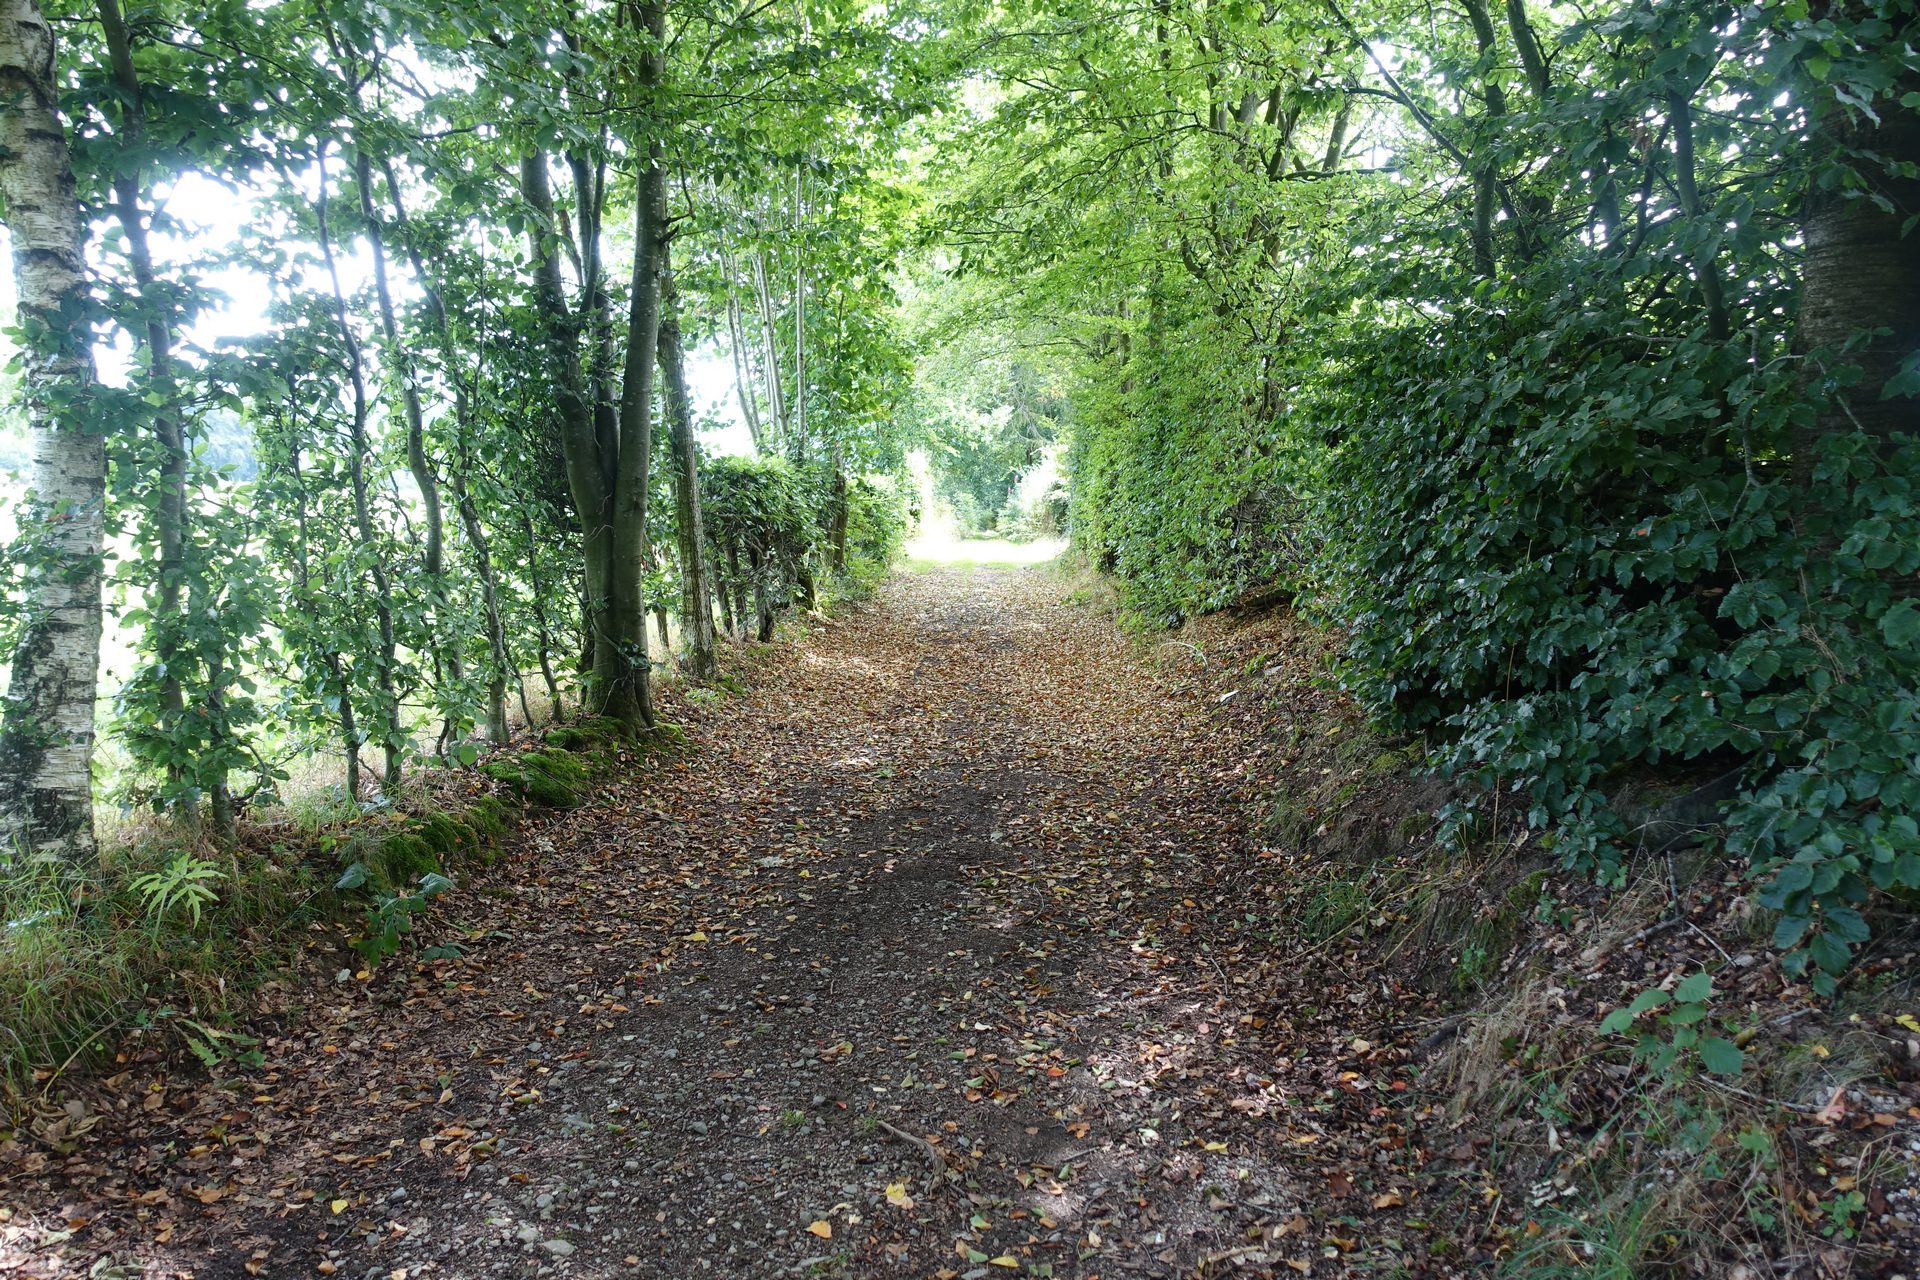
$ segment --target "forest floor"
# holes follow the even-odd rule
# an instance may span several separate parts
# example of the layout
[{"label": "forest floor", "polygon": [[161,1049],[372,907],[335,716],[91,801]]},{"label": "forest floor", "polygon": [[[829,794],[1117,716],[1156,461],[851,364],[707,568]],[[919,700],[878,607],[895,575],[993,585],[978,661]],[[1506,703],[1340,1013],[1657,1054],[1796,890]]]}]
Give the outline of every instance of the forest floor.
[{"label": "forest floor", "polygon": [[[1396,976],[1275,931],[1269,900],[1276,864],[1253,823],[1275,762],[1232,701],[1239,671],[1184,641],[1135,641],[1053,570],[970,568],[895,577],[868,606],[755,652],[742,693],[672,705],[693,746],[640,761],[582,808],[532,821],[423,924],[413,949],[369,972],[349,953],[309,957],[310,987],[290,980],[261,1034],[264,1065],[206,1073],[149,1057],[70,1095],[76,1142],[26,1151],[0,1170],[0,1275],[352,1277],[899,1277],[1476,1274],[1507,1228],[1474,1139],[1414,1077],[1438,1004]],[[1333,694],[1300,692],[1291,710],[1323,734]],[[1281,662],[1264,636],[1253,663]]]}]

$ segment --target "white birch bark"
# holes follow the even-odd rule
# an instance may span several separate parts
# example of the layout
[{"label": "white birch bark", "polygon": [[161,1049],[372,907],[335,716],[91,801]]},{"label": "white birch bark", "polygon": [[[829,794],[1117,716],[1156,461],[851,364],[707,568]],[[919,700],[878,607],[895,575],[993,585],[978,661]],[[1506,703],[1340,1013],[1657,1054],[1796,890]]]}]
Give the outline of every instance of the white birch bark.
[{"label": "white birch bark", "polygon": [[30,337],[24,357],[26,406],[32,436],[30,494],[19,515],[20,536],[35,546],[26,602],[27,618],[11,661],[10,682],[0,709],[0,866],[17,853],[86,867],[95,857],[90,782],[102,617],[101,582],[105,448],[92,400],[94,381],[82,223],[64,130],[58,117],[54,34],[34,0],[0,0],[0,202],[11,238],[20,323]]}]

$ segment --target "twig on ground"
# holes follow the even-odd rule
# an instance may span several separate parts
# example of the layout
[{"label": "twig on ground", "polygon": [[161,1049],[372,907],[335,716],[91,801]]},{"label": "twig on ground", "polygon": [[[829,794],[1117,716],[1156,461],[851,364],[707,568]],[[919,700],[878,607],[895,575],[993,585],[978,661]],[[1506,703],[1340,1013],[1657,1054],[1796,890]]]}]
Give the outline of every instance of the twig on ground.
[{"label": "twig on ground", "polygon": [[918,1148],[928,1160],[931,1167],[927,1187],[928,1195],[938,1189],[944,1177],[947,1167],[944,1158],[931,1142],[905,1131],[876,1116],[879,1127],[894,1138]]}]

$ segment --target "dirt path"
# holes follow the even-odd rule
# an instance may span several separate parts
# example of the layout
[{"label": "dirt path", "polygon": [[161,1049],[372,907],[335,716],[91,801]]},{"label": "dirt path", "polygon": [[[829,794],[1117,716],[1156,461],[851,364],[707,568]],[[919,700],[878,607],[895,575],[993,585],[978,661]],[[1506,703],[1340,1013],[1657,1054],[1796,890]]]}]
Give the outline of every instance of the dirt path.
[{"label": "dirt path", "polygon": [[938,573],[896,580],[866,609],[776,653],[745,694],[678,711],[699,748],[615,786],[594,804],[538,825],[428,930],[464,948],[457,960],[391,962],[368,981],[345,975],[268,1047],[268,1067],[221,1090],[200,1089],[163,1142],[80,1157],[102,1179],[73,1241],[128,1268],[99,1274],[426,1276],[1169,1276],[1242,1267],[1257,1275],[1338,1250],[1298,1214],[1325,1183],[1306,1163],[1353,1088],[1329,1056],[1314,1098],[1236,944],[1208,937],[1255,852],[1240,829],[1238,748],[1099,613],[1064,602],[1062,580],[1033,570]]}]

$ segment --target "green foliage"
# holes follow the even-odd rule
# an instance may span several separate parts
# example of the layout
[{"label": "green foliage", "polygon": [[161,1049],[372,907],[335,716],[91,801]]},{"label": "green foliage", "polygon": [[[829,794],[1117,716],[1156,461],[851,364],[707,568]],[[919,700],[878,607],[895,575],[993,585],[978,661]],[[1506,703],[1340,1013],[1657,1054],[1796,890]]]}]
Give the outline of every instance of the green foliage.
[{"label": "green foliage", "polygon": [[370,963],[376,963],[396,953],[413,929],[413,917],[427,907],[430,902],[454,887],[452,881],[437,872],[430,871],[420,877],[416,888],[409,892],[382,892],[368,905],[364,920],[365,932],[350,944]]},{"label": "green foliage", "polygon": [[218,897],[217,882],[225,878],[225,874],[207,860],[181,851],[162,868],[134,877],[128,885],[142,899],[150,931],[157,936],[176,915],[184,916],[189,931],[197,930],[201,923],[203,910]]},{"label": "green foliage", "polygon": [[993,56],[1001,95],[957,130],[975,160],[940,209],[957,257],[953,308],[1051,351],[1072,402],[1068,455],[1075,543],[1120,578],[1138,615],[1160,623],[1241,600],[1298,597],[1346,640],[1340,679],[1385,732],[1420,734],[1438,767],[1487,797],[1519,795],[1526,818],[1571,863],[1613,881],[1637,845],[1609,798],[1631,772],[1737,773],[1743,786],[1724,814],[1724,847],[1752,862],[1792,970],[1825,992],[1863,940],[1873,895],[1920,891],[1920,612],[1909,586],[1920,565],[1920,447],[1892,405],[1920,387],[1910,354],[1891,376],[1879,349],[1912,340],[1898,299],[1874,299],[1895,338],[1835,331],[1833,304],[1809,307],[1808,221],[1839,208],[1893,260],[1915,256],[1901,223],[1920,207],[1909,146],[1920,88],[1911,6],[1726,8],[1690,3],[1617,8],[1597,17],[1521,4],[1435,17],[1389,6],[1297,25],[1298,14],[1222,14],[1149,25],[1109,8],[1046,41],[1010,41]]},{"label": "green foliage", "polygon": [[1629,1004],[1611,1011],[1598,1027],[1602,1034],[1635,1034],[1633,1056],[1657,1077],[1664,1076],[1678,1064],[1696,1062],[1710,1072],[1719,1075],[1738,1075],[1744,1065],[1745,1053],[1730,1039],[1702,1029],[1711,1015],[1710,1002],[1714,991],[1711,977],[1703,972],[1690,975],[1670,990],[1655,988],[1641,992]]},{"label": "green foliage", "polygon": [[875,574],[883,573],[892,566],[903,550],[915,518],[902,484],[893,476],[854,476],[848,482],[846,496],[848,506],[846,540],[850,569]]}]

